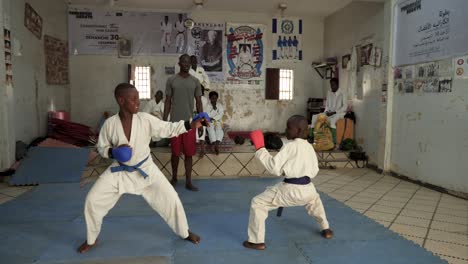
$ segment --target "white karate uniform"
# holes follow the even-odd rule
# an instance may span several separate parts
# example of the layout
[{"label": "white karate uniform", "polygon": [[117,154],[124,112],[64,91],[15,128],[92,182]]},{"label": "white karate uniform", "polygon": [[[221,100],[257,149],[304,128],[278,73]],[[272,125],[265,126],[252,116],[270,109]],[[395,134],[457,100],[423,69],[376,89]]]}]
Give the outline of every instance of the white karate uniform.
[{"label": "white karate uniform", "polygon": [[[204,88],[209,89],[210,87],[210,81],[208,76],[205,71],[203,67],[197,66],[196,70],[193,70],[192,66],[189,71],[189,75],[190,74],[198,79],[200,83]],[[180,67],[177,63],[175,66],[175,71],[177,74],[180,70]]]},{"label": "white karate uniform", "polygon": [[185,29],[184,22],[176,21],[175,26],[175,28],[177,32],[176,39],[175,39],[177,50],[178,53],[183,51],[183,49],[185,42],[185,37],[184,32],[185,34]]},{"label": "white karate uniform", "polygon": [[145,112],[153,115],[162,120],[163,119],[164,107],[165,106],[163,100],[162,100],[158,103],[153,99],[149,101],[148,101],[144,108],[143,107],[143,112]]},{"label": "white karate uniform", "polygon": [[87,195],[84,212],[87,228],[87,243],[90,245],[94,244],[100,232],[103,218],[117,202],[122,194],[127,193],[138,195],[142,195],[147,202],[166,222],[174,232],[183,238],[188,237],[188,225],[183,206],[177,193],[164,175],[156,165],[151,158],[149,144],[152,136],[164,138],[170,138],[186,132],[183,120],[176,123],[165,122],[149,114],[140,112],[133,115],[130,141],[126,138],[120,118],[117,114],[107,119],[102,128],[99,137],[97,148],[101,156],[108,158],[108,150],[124,144],[130,145],[132,149],[132,158],[124,164],[133,166],[148,158],[139,168],[149,175],[145,179],[137,170],[133,172],[122,171],[111,173],[111,167],[120,166],[115,160],[100,176]]},{"label": "white karate uniform", "polygon": [[[252,243],[264,243],[265,239],[265,221],[268,216],[268,212],[280,207],[305,206],[308,214],[314,217],[319,224],[322,230],[330,228],[321,199],[315,188],[314,184],[300,185],[281,182],[273,186],[268,187],[265,191],[252,199],[250,213],[248,231],[248,241]],[[284,174],[286,178],[299,178],[304,176],[315,177],[319,171],[317,158],[312,145],[305,140],[298,138],[284,145],[278,154],[274,157],[264,148],[260,149],[255,153],[256,157],[265,167],[269,172],[275,175],[280,176]]]},{"label": "white karate uniform", "polygon": [[166,25],[164,21],[162,22],[161,23],[161,29],[162,33],[161,42],[161,47],[170,47],[171,43],[172,24],[173,23],[168,22]]},{"label": "white karate uniform", "polygon": [[[337,113],[333,115],[328,117],[328,122],[329,120],[331,128],[336,128],[336,122],[340,119],[344,118],[347,108],[347,101],[345,94],[339,89],[334,93],[330,91],[329,91],[327,95],[325,112],[335,112]],[[318,115],[313,115],[311,124],[313,128],[314,127],[317,120]]]},{"label": "white karate uniform", "polygon": [[208,135],[211,143],[215,142],[216,141],[222,141],[223,139],[224,133],[221,120],[224,114],[224,108],[221,104],[217,102],[216,105],[216,110],[214,109],[212,104],[208,103],[206,107],[206,111],[210,118],[211,122],[209,127],[207,127]]}]

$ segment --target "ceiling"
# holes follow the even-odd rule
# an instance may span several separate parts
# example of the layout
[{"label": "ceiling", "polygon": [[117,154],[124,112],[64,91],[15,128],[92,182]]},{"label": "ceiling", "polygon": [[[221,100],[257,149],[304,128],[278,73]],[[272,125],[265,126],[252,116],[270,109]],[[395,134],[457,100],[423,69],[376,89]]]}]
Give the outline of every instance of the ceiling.
[{"label": "ceiling", "polygon": [[[325,17],[333,13],[342,8],[351,2],[356,1],[363,1],[361,0],[279,0],[275,1],[269,0],[204,0],[203,10],[214,11],[254,12],[261,13],[276,14],[280,12],[278,8],[279,3],[287,3],[287,8],[284,15],[308,15],[312,16]],[[113,5],[114,8],[159,9],[164,10],[172,9],[177,10],[190,10],[194,8],[194,0],[65,0],[68,4],[79,5],[109,7]],[[363,0],[371,2],[383,2],[386,0]]]}]

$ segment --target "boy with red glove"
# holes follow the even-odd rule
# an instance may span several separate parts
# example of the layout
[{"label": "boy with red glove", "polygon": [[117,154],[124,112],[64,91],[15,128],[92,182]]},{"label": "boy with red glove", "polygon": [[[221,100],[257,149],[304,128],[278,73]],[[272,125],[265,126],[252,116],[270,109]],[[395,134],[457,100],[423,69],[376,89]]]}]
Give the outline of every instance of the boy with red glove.
[{"label": "boy with red glove", "polygon": [[265,167],[269,172],[279,176],[285,175],[284,181],[269,187],[262,193],[252,199],[250,213],[248,231],[248,240],[243,242],[243,245],[248,248],[262,250],[266,248],[264,241],[265,235],[265,221],[268,216],[268,212],[280,207],[305,206],[309,215],[313,216],[319,224],[322,230],[321,235],[326,238],[331,238],[333,233],[329,226],[321,199],[310,179],[315,177],[319,171],[317,158],[314,150],[311,144],[307,142],[306,137],[308,123],[306,118],[296,114],[288,119],[286,133],[288,139],[293,141],[285,145],[275,157],[271,156],[264,146],[264,142],[263,133],[259,130],[251,132],[250,137],[256,148],[256,157]]}]

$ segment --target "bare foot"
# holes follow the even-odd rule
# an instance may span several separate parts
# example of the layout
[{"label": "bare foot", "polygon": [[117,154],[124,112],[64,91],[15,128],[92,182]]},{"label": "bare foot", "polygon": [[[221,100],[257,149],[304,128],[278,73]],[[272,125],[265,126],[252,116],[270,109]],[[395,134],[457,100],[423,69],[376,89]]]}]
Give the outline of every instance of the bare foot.
[{"label": "bare foot", "polygon": [[243,244],[244,247],[257,250],[265,250],[266,248],[266,247],[265,243],[253,243],[246,241],[244,241]]},{"label": "bare foot", "polygon": [[321,231],[322,238],[323,237],[327,239],[329,239],[333,237],[333,231],[330,229],[325,229]]},{"label": "bare foot", "polygon": [[198,188],[191,183],[188,184],[187,185],[186,183],[185,188],[191,191],[195,191],[195,192],[199,190]]},{"label": "bare foot", "polygon": [[205,154],[204,150],[203,152],[202,150],[199,154],[199,158],[203,158]]},{"label": "bare foot", "polygon": [[199,244],[201,239],[198,235],[195,234],[190,231],[187,232],[189,232],[189,236],[186,238],[184,239],[191,242],[195,244]]},{"label": "bare foot", "polygon": [[177,183],[178,180],[173,178],[172,178],[170,182],[172,186],[174,186],[175,187]]},{"label": "bare foot", "polygon": [[97,240],[94,244],[90,245],[86,243],[88,242],[86,241],[76,250],[80,253],[85,253],[95,246],[97,244]]}]

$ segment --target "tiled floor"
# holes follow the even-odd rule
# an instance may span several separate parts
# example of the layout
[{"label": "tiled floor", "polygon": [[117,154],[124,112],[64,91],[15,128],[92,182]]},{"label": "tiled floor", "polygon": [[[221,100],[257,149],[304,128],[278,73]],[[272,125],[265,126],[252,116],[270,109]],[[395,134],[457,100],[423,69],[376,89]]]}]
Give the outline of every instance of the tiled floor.
[{"label": "tiled floor", "polygon": [[[380,174],[368,169],[338,169],[336,170],[321,170],[319,174],[314,180],[317,189],[344,203],[359,212],[373,219],[381,224],[420,245],[445,259],[450,263],[459,264],[468,264],[468,201],[428,189],[418,185]],[[4,183],[0,183],[0,204],[10,200],[35,187],[9,187]]]}]

